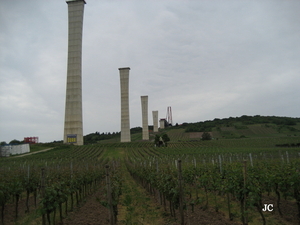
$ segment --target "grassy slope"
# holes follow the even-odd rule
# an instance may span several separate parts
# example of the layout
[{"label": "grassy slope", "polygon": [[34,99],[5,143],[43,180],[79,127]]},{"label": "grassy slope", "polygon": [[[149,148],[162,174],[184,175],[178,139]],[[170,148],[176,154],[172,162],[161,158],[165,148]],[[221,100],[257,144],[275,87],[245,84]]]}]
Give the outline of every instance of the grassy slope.
[{"label": "grassy slope", "polygon": [[[219,152],[218,148],[225,149],[229,149],[232,151],[235,149],[240,152],[247,148],[253,149],[262,148],[269,149],[270,147],[274,149],[274,143],[300,142],[300,136],[299,132],[294,133],[288,130],[279,132],[274,126],[268,127],[261,124],[257,124],[253,125],[248,125],[247,128],[239,129],[235,127],[224,127],[223,131],[233,132],[233,136],[240,137],[237,135],[244,134],[247,138],[220,138],[217,142],[217,140],[195,143],[197,144],[205,144],[201,151],[208,149],[210,152],[213,151]],[[132,179],[124,167],[121,168],[125,171],[124,176],[125,181],[123,189],[125,194],[121,197],[120,212],[119,221],[123,221],[148,224],[167,224],[160,222],[165,219],[159,210],[159,206],[154,205],[150,200],[150,198]],[[113,143],[111,144],[105,144],[105,150],[101,157],[111,160],[114,159],[124,159],[130,147],[143,151],[144,150],[137,145],[146,143],[141,141],[141,133],[132,134],[132,141],[135,143],[123,143],[124,145],[116,145],[121,141],[117,138],[103,141],[99,143]],[[167,151],[176,153],[176,145],[181,145],[183,141],[187,141],[183,150],[185,154],[188,154],[195,150],[195,148],[188,149],[189,142],[190,138],[189,137],[183,128],[168,128],[164,130],[170,138],[171,142],[169,147],[160,149],[160,151]],[[253,219],[255,221],[259,221],[259,216],[255,215]],[[282,223],[272,222],[269,224],[288,224],[286,223]],[[45,147],[43,148],[48,148],[48,146],[40,146],[36,145],[36,148]],[[84,149],[87,146],[79,146],[78,148]],[[215,132],[217,135],[219,131],[215,128]],[[273,221],[273,218],[269,218],[268,221]],[[226,207],[222,210],[226,213]],[[238,212],[238,207],[234,210]],[[258,224],[254,222],[249,224]],[[295,127],[299,127],[298,123]],[[295,134],[298,136],[290,136]],[[157,221],[153,221],[155,217]]]},{"label": "grassy slope", "polygon": [[[282,129],[279,131],[273,128],[267,127],[260,124],[250,125],[245,129],[237,129],[234,127],[225,127],[221,129],[213,128],[212,133],[214,139],[236,139],[269,138],[273,138],[282,139],[286,137],[296,137],[294,138],[300,137],[300,131],[294,132],[287,129]],[[160,130],[159,134],[166,133],[170,138],[171,142],[192,141],[200,141],[200,138],[195,138],[197,139],[190,138],[189,133],[185,132],[185,128],[181,128],[173,129],[168,128]],[[142,133],[131,134],[131,142],[142,142]],[[110,139],[97,142],[101,144],[108,143],[119,143],[121,139],[117,138]],[[152,142],[155,136],[150,135],[150,141]]]},{"label": "grassy slope", "polygon": [[[300,119],[298,118],[279,117],[271,116],[253,116],[255,117],[247,116],[243,116],[238,118],[216,119],[212,121],[208,121],[192,123],[183,123],[182,125],[170,127],[164,129],[160,129],[159,134],[167,133],[171,140],[170,142],[176,142],[193,140],[200,140],[202,132],[196,132],[199,131],[207,131],[211,132],[214,139],[230,139],[251,138],[272,137],[276,138],[290,136],[297,137],[295,136],[300,136]],[[142,133],[141,129],[136,129],[132,128],[131,141],[134,142],[138,142],[142,141]],[[120,142],[120,137],[101,141],[98,143],[111,143]],[[154,139],[155,135],[150,131],[150,142]],[[194,135],[190,135],[191,133],[185,131],[189,131],[194,133]],[[297,125],[289,125],[295,123]],[[190,138],[192,137],[198,137],[196,138]]]},{"label": "grassy slope", "polygon": [[[293,136],[295,137],[300,136],[300,124],[293,126],[279,126],[275,125],[255,124],[253,125],[249,125],[239,128],[235,126],[225,127],[219,127],[221,128],[214,127],[212,130],[213,138],[225,139],[238,138],[249,138],[272,137],[277,138],[282,137]],[[166,132],[170,138],[172,142],[181,141],[185,141],[190,140],[189,133],[186,133],[184,128],[168,128],[164,130],[166,131],[161,130],[161,132]],[[291,128],[294,128],[298,130],[292,131]]]}]

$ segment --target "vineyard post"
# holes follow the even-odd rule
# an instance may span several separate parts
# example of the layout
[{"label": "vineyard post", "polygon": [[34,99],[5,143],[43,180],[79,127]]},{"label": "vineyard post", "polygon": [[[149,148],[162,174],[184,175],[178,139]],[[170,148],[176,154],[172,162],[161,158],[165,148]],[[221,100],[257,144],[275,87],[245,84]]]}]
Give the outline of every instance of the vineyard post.
[{"label": "vineyard post", "polygon": [[244,199],[243,204],[244,202],[243,207],[243,225],[247,225],[248,223],[247,213],[246,200],[247,195],[246,194],[246,189],[247,185],[246,187],[247,177],[247,162],[245,159],[243,162],[243,169],[244,185]]},{"label": "vineyard post", "polygon": [[109,172],[109,165],[107,165],[105,166],[106,170],[106,176],[107,192],[107,197],[109,208],[109,220],[111,225],[115,225],[113,208],[112,201],[112,195],[110,179]]},{"label": "vineyard post", "polygon": [[219,160],[220,172],[222,175],[222,164],[221,155],[219,155]]},{"label": "vineyard post", "polygon": [[230,197],[229,192],[225,193],[227,194],[227,202],[229,217],[230,221],[234,220],[233,219],[231,211],[230,201]]},{"label": "vineyard post", "polygon": [[73,164],[72,159],[70,164],[71,176],[71,180],[73,177]]},{"label": "vineyard post", "polygon": [[[158,191],[158,196],[160,204],[162,205],[162,201],[161,194],[159,188],[157,189]],[[158,175],[159,173],[158,160],[156,158],[156,171]]]},{"label": "vineyard post", "polygon": [[289,156],[288,151],[286,151],[287,161],[288,164],[289,162]]},{"label": "vineyard post", "polygon": [[[29,196],[30,192],[28,187],[27,186],[26,195],[26,212],[29,213]],[[30,185],[29,183],[30,173],[30,166],[28,163],[27,174],[27,184]]]},{"label": "vineyard post", "polygon": [[[45,179],[44,175],[45,177],[44,171],[45,173],[45,168],[42,168],[41,171],[41,197],[44,198],[45,194],[45,180],[43,179]],[[42,224],[45,225],[46,225],[46,220],[45,213],[42,213]]]},{"label": "vineyard post", "polygon": [[181,161],[180,159],[176,162],[178,162],[178,172],[179,188],[179,206],[181,221],[181,225],[184,225],[184,221],[183,204],[183,197],[182,184],[182,180],[181,165]]},{"label": "vineyard post", "polygon": [[253,154],[249,153],[250,163],[251,161],[251,167],[253,167],[252,155]]},{"label": "vineyard post", "polygon": [[30,173],[30,165],[28,163],[27,174],[27,181],[29,181]]}]

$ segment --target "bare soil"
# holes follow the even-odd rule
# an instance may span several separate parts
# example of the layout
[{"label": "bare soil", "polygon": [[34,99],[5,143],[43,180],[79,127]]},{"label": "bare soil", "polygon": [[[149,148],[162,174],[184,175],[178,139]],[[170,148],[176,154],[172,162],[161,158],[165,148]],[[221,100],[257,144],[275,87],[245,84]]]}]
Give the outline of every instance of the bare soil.
[{"label": "bare soil", "polygon": [[[27,212],[26,203],[26,196],[22,195],[18,203],[18,218],[16,218],[16,205],[15,201],[12,200],[8,203],[10,204],[6,204],[4,210],[4,224],[7,225],[12,225],[17,223],[20,224],[20,219],[21,221],[23,217],[27,215],[26,210]],[[34,205],[34,198],[32,195],[29,199],[29,212],[32,212],[36,210],[36,208]],[[37,201],[37,208],[38,206],[38,199]],[[0,225],[1,223],[1,221],[2,217],[0,220]]]},{"label": "bare soil", "polygon": [[196,225],[200,224],[203,225],[237,225],[242,224],[237,222],[231,221],[227,218],[226,218],[224,214],[220,212],[216,212],[212,209],[209,208],[204,211],[204,210],[199,207],[195,207],[195,208],[194,212],[189,213],[189,217],[187,217],[186,216],[185,221],[187,224]]},{"label": "bare soil", "polygon": [[[126,223],[126,214],[128,217],[128,208],[122,204],[122,198],[127,194],[146,197],[143,199],[150,199],[140,203],[136,202],[134,206],[139,207],[143,206],[147,211],[145,212],[141,207],[140,210],[136,210],[133,214],[138,222],[133,224],[143,224],[152,225],[156,224],[171,225],[180,225],[179,213],[176,209],[176,218],[170,216],[168,206],[166,212],[158,202],[156,198],[149,194],[138,184],[137,185],[133,179],[127,179],[127,185],[131,191],[130,193],[123,189],[123,197],[121,195],[121,200],[119,206],[118,224],[132,224],[130,223]],[[108,218],[109,218],[108,209],[99,202],[99,199],[105,200],[105,187],[103,187],[93,194],[88,196],[82,203],[80,207],[75,208],[73,212],[68,212],[68,216],[61,222],[55,223],[61,225],[110,225]],[[276,224],[293,225],[300,224],[296,202],[289,200],[281,199],[280,206],[282,217],[279,213],[276,197],[274,196],[264,196],[263,203],[269,204],[273,204],[273,212],[263,212],[268,224]],[[213,208],[210,208],[203,210],[200,205],[196,205],[192,213],[190,207],[185,213],[185,225],[240,225],[242,222],[230,221],[227,215],[221,212],[215,212]],[[5,206],[4,215],[4,224],[6,225],[23,224],[24,218],[28,215],[26,212],[26,197],[23,193],[18,205],[18,220],[15,219],[15,203],[12,201]],[[30,212],[31,214],[35,211],[33,195],[29,198]],[[29,223],[25,223],[30,225],[37,224],[41,224],[41,217]],[[260,218],[256,218],[256,220],[248,224],[262,224],[262,220]],[[158,217],[149,221],[150,216],[144,216],[147,212],[152,215],[156,215]],[[268,222],[270,220],[277,221],[273,223]],[[142,199],[141,197],[136,199]]]},{"label": "bare soil", "polygon": [[95,193],[87,198],[85,203],[79,208],[75,209],[74,212],[71,212],[68,214],[68,218],[64,218],[63,223],[59,223],[57,224],[72,225],[108,225],[110,224],[108,220],[109,218],[108,209],[102,205],[101,204],[97,199],[103,199],[103,190],[100,190]]},{"label": "bare soil", "polygon": [[[95,193],[87,197],[86,201],[83,202],[81,207],[78,208],[73,211],[68,213],[68,217],[64,219],[62,223],[60,222],[56,224],[63,225],[61,224],[70,225],[108,225],[110,224],[108,220],[109,217],[107,208],[101,205],[97,199],[103,199],[103,190],[100,190]],[[199,206],[195,206],[194,212],[189,211],[185,211],[185,224],[190,225],[238,225],[242,223],[231,221],[221,212],[216,212],[211,208],[204,210]],[[277,207],[276,197],[270,196],[265,196],[263,202],[274,205],[274,210],[271,212],[264,212],[268,225],[268,219],[271,215],[277,221],[276,224],[280,224],[293,225],[300,224],[297,214],[297,209],[296,202],[292,202],[288,200],[281,199],[280,207],[283,215],[280,217]],[[23,224],[20,219],[16,222],[15,215],[15,203],[11,203],[6,205],[4,212],[4,224],[6,225]],[[166,224],[173,225],[180,225],[179,214],[177,210],[176,214],[176,218],[171,217],[168,212],[160,213],[161,220]],[[26,216],[26,198],[23,196],[19,203],[18,209],[19,213],[19,218]],[[156,205],[163,212],[163,207],[158,204],[156,199],[152,196],[148,195],[152,200],[152,204]],[[31,196],[29,200],[31,213],[35,210],[33,197]],[[143,223],[141,220],[139,224],[152,224],[150,223]],[[119,220],[118,224],[125,224]],[[263,224],[260,222],[256,224]],[[249,224],[255,224],[254,222]]]},{"label": "bare soil", "polygon": [[265,216],[272,215],[278,222],[282,224],[293,225],[300,224],[300,219],[298,215],[297,205],[295,201],[284,200],[282,196],[280,202],[280,209],[282,213],[282,215],[279,214],[278,206],[276,197],[272,196],[265,196],[263,200],[264,203],[269,204],[273,204],[273,211],[271,212],[265,212],[264,214]]}]

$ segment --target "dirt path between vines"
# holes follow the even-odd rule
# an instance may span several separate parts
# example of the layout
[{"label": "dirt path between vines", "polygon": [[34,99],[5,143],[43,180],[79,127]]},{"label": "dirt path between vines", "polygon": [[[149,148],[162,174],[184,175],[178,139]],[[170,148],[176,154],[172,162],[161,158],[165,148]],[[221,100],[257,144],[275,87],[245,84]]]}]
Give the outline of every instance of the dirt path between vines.
[{"label": "dirt path between vines", "polygon": [[[122,194],[119,199],[117,221],[117,225],[125,224],[132,225],[130,224],[147,225],[178,225],[180,224],[178,211],[176,211],[177,219],[170,216],[169,209],[165,211],[163,206],[161,206],[155,197],[151,195],[140,185],[136,183],[136,182],[131,176],[125,165],[124,159],[126,154],[123,148],[119,148],[114,154],[121,160],[122,182]],[[105,201],[106,187],[103,183],[97,192],[87,197],[87,198],[82,204],[80,208],[78,208],[72,212],[69,212],[67,218],[64,219],[62,223],[57,224],[72,225],[109,225],[109,218],[108,209],[101,204],[98,199]],[[241,224],[239,223],[230,221],[226,219],[224,214],[215,212],[210,208],[204,211],[197,205],[194,212],[189,211],[185,211],[185,224],[190,225],[196,225],[200,224],[205,225],[226,225]],[[50,150],[49,148],[33,153],[34,154]]]},{"label": "dirt path between vines", "polygon": [[[142,186],[136,183],[127,170],[126,171],[124,176],[124,183],[123,194],[120,200],[121,204],[118,205],[119,214],[118,219],[118,224],[130,224],[153,225],[180,225],[179,211],[176,209],[176,218],[172,217],[169,212],[168,202],[167,205],[167,211],[165,211],[163,206],[159,204],[156,198],[148,193]],[[194,212],[191,212],[191,209],[185,210],[184,215],[185,224],[190,225],[240,225],[241,223],[229,220],[224,214],[220,212],[215,212],[211,207],[204,211],[199,205],[195,207]]]},{"label": "dirt path between vines", "polygon": [[63,223],[58,223],[58,225],[109,225],[109,217],[108,210],[106,207],[102,206],[100,202],[96,199],[101,199],[102,201],[104,197],[103,193],[105,193],[105,189],[104,187],[100,189],[95,193],[87,197],[84,204],[79,208],[75,209],[73,212],[69,212],[68,217],[63,220]]},{"label": "dirt path between vines", "polygon": [[126,167],[124,162],[122,162],[121,170],[123,171],[123,179],[122,194],[120,197],[120,201],[118,205],[118,215],[117,219],[119,224],[130,224],[153,225],[179,225],[172,217],[166,216],[162,206],[156,203],[153,197],[148,194],[144,188],[143,188],[134,181]]},{"label": "dirt path between vines", "polygon": [[48,151],[54,148],[47,148],[49,149],[39,150],[41,151],[32,152],[20,155],[16,156],[13,157],[15,158],[20,157],[24,157],[30,155],[39,153]]}]

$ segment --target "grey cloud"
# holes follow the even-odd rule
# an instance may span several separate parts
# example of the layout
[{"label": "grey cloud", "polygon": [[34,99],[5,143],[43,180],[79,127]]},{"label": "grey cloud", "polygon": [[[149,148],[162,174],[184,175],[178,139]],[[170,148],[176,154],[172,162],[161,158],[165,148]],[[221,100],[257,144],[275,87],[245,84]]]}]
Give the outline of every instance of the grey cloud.
[{"label": "grey cloud", "polygon": [[[159,118],[165,117],[167,106],[172,106],[174,122],[193,122],[223,117],[258,114],[265,115],[299,116],[299,98],[300,46],[298,42],[300,34],[299,1],[164,1],[98,1],[88,0],[85,8],[83,36],[83,88],[84,134],[97,131],[104,132],[120,131],[119,67],[131,66],[130,77],[130,100],[131,126],[141,126],[141,118],[140,95],[149,95],[149,111],[159,110]],[[25,136],[38,135],[41,141],[49,141],[62,139],[65,93],[67,46],[67,4],[63,1],[15,1],[4,1],[1,8],[0,61],[0,103],[1,107],[0,122],[0,140],[9,141],[14,138],[21,139]],[[151,112],[148,123],[152,123]]]}]

